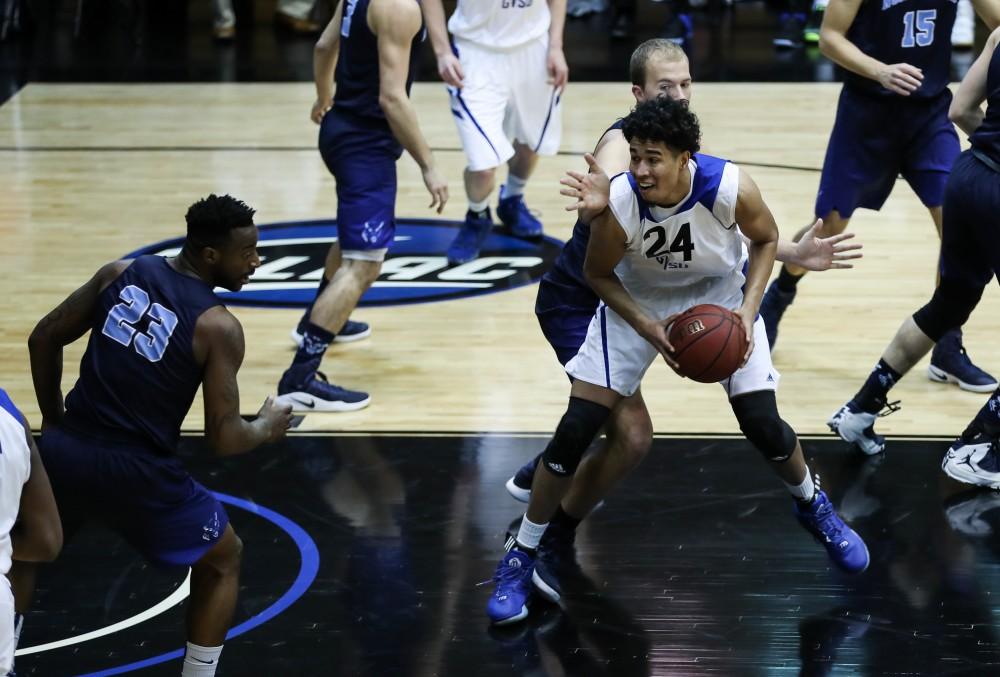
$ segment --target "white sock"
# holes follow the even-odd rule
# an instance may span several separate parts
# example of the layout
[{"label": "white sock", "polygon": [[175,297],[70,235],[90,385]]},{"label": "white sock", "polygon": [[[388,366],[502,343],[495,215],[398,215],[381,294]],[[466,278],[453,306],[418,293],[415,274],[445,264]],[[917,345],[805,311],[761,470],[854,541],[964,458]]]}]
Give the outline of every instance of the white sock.
[{"label": "white sock", "polygon": [[523,195],[527,183],[527,179],[523,179],[512,174],[509,174],[505,186],[504,196],[509,197]]},{"label": "white sock", "polygon": [[809,503],[815,495],[816,491],[812,476],[810,470],[806,466],[806,476],[803,482],[797,485],[790,484],[785,482],[786,486],[791,494],[798,499]]},{"label": "white sock", "polygon": [[487,197],[481,201],[477,202],[470,200],[469,203],[469,210],[475,213],[480,213],[484,211],[488,208],[489,204],[489,197],[487,194]]},{"label": "white sock", "polygon": [[525,514],[520,526],[516,540],[516,544],[529,549],[537,549],[541,538],[549,523],[537,524],[530,522]]},{"label": "white sock", "polygon": [[814,0],[813,5],[813,10],[821,11],[825,11],[829,0]]},{"label": "white sock", "polygon": [[220,658],[223,646],[211,647],[204,647],[188,642],[185,655],[181,677],[214,677]]}]

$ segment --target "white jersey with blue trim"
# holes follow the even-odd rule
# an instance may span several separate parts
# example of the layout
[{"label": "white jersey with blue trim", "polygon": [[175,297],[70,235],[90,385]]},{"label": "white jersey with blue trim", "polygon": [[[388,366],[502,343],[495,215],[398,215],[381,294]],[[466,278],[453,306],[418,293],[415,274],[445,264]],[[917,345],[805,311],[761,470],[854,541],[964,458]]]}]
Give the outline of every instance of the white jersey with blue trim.
[{"label": "white jersey with blue trim", "polygon": [[611,182],[610,209],[627,235],[626,254],[614,270],[624,287],[645,312],[658,319],[701,303],[710,303],[733,309],[742,303],[748,252],[743,238],[736,224],[735,214],[739,185],[739,168],[726,160],[696,153],[689,162],[690,191],[675,207],[665,208],[647,203],[641,196],[633,176],[628,172],[616,176]]},{"label": "white jersey with blue trim", "polygon": [[4,391],[0,388],[0,575],[5,575],[11,569],[12,545],[10,534],[18,515],[22,488],[30,473],[30,451],[25,438],[25,430],[19,413]]},{"label": "white jersey with blue trim", "polygon": [[455,38],[473,43],[484,48],[499,50],[509,50],[529,43],[546,35],[552,22],[547,0],[458,0],[456,9],[448,21],[448,30]]}]

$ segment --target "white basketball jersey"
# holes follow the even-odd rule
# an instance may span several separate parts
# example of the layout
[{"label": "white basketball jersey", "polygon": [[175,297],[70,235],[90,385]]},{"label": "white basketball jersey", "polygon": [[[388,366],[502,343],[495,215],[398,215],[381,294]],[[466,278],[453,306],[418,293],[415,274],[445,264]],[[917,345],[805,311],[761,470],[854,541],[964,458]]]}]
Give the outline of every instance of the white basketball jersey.
[{"label": "white basketball jersey", "polygon": [[616,176],[611,183],[610,208],[627,235],[627,252],[614,271],[635,301],[652,317],[662,318],[701,303],[710,303],[733,309],[742,303],[748,254],[743,238],[734,220],[738,195],[739,171],[736,166],[722,159],[696,153],[689,162],[691,185],[688,195],[673,208],[663,208],[646,203],[641,197],[633,177],[627,172]]},{"label": "white basketball jersey", "polygon": [[6,575],[11,566],[12,548],[10,534],[18,515],[22,488],[30,473],[30,451],[25,438],[25,430],[18,413],[4,391],[0,388],[0,575]]},{"label": "white basketball jersey", "polygon": [[552,20],[547,0],[458,0],[456,9],[448,21],[448,30],[456,38],[474,43],[482,47],[499,50],[508,50],[531,42],[547,34]]}]

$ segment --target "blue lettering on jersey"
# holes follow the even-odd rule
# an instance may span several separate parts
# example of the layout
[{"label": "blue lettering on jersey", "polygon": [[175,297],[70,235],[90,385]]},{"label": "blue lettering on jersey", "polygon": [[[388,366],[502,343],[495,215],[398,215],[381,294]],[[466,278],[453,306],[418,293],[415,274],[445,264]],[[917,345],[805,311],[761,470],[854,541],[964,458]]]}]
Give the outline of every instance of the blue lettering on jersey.
[{"label": "blue lettering on jersey", "polygon": [[356,8],[358,0],[347,0],[342,21],[341,34],[342,37],[349,37],[352,21],[353,14]]},{"label": "blue lettering on jersey", "polygon": [[[135,340],[134,347],[139,354],[151,362],[157,362],[162,358],[178,321],[176,314],[158,303],[150,304],[149,294],[135,285],[127,285],[118,296],[123,301],[113,306],[108,314],[102,329],[102,334],[127,347]],[[150,321],[145,333],[139,331],[134,327],[147,312]]]},{"label": "blue lettering on jersey", "polygon": [[934,40],[934,30],[937,13],[935,9],[906,12],[903,17],[904,29],[901,44],[902,48],[923,47],[930,46]]}]

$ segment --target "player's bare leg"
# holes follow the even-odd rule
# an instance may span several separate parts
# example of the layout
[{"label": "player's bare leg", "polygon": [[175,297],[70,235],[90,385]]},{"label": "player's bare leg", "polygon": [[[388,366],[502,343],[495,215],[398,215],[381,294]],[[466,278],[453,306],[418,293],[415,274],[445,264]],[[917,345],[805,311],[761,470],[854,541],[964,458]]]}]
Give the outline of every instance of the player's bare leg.
[{"label": "player's bare leg", "polygon": [[242,551],[242,544],[231,525],[227,525],[222,537],[192,568],[190,597],[186,612],[187,646],[182,677],[206,675],[214,675],[222,650],[222,646],[231,623],[237,600]]},{"label": "player's bare leg", "polygon": [[315,301],[303,333],[303,344],[298,349],[291,365],[284,373],[278,386],[278,403],[291,405],[294,411],[306,413],[321,411],[353,411],[367,406],[371,400],[366,392],[353,391],[328,383],[322,373],[318,371],[327,347],[334,341],[337,332],[345,323],[363,294],[377,278],[382,266],[381,260],[374,261],[342,256],[341,262],[330,282]]}]

